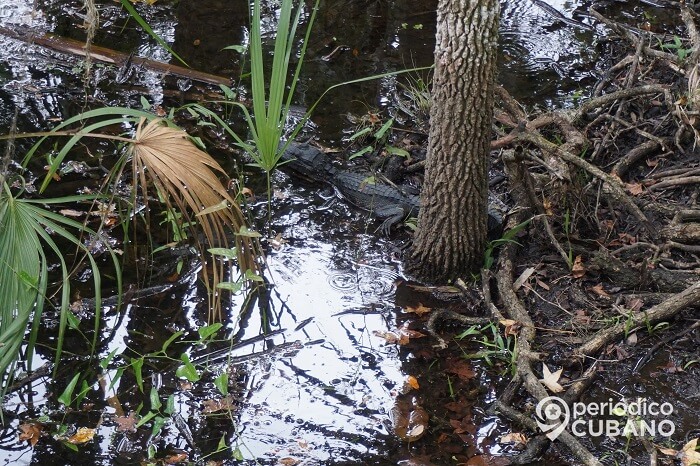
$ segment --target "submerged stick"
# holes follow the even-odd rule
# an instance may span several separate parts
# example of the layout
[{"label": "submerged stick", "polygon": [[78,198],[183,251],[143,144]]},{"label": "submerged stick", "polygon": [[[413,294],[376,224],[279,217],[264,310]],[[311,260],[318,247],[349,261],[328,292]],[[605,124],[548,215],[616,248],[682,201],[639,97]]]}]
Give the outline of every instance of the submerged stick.
[{"label": "submerged stick", "polygon": [[[63,53],[87,57],[88,51],[85,43],[75,40],[39,31],[34,31],[26,28],[21,30],[5,28],[0,26],[0,34],[13,39],[33,44]],[[171,74],[215,85],[230,85],[230,79],[223,77],[162,62],[155,60],[133,56],[130,62],[148,69],[166,74]],[[89,47],[89,55],[92,60],[114,65],[120,67],[129,61],[129,54],[92,44]]]}]

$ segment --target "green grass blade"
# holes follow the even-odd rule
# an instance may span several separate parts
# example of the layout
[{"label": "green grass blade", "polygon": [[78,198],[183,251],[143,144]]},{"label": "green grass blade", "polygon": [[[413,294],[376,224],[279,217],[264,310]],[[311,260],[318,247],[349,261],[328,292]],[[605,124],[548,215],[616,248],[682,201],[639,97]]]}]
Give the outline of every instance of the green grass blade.
[{"label": "green grass blade", "polygon": [[[288,68],[293,37],[290,37],[290,26],[292,7],[292,0],[282,0],[281,4],[275,41],[272,69],[269,85],[269,93],[270,93],[265,123],[271,137],[280,124],[280,122],[283,98],[286,86]],[[277,147],[272,148],[276,151]]]},{"label": "green grass blade", "polygon": [[[82,123],[86,120],[93,118],[119,116],[121,119],[114,120],[119,124],[130,122],[137,123],[142,116],[148,119],[157,118],[154,114],[140,110],[123,107],[108,107],[87,111],[66,120],[52,129],[52,132],[60,131],[75,123]],[[52,135],[50,134],[41,138],[28,152],[24,158],[22,164],[24,166],[32,159],[35,153],[45,140]]]},{"label": "green grass blade", "polygon": [[[310,36],[313,24],[314,24],[320,0],[316,0],[312,8],[312,11],[309,20],[307,24],[306,31],[300,52],[299,59],[296,66],[294,75],[290,85],[290,90],[287,96],[287,100],[285,105],[284,114],[288,116],[296,86],[298,82],[307,48],[310,41]],[[299,12],[301,12],[300,8]]]},{"label": "green grass blade", "polygon": [[172,49],[160,36],[155,33],[147,22],[142,18],[131,4],[129,0],[121,0],[121,4],[127,11],[148,34],[152,37],[163,47],[177,59],[186,66],[189,67],[189,65],[176,53]]},{"label": "green grass blade", "polygon": [[267,114],[266,107],[265,77],[263,59],[263,55],[261,33],[262,27],[260,7],[260,0],[254,0],[253,13],[251,21],[251,40],[250,44],[251,66],[251,86],[253,101],[253,112],[256,116],[255,125],[259,127]]}]

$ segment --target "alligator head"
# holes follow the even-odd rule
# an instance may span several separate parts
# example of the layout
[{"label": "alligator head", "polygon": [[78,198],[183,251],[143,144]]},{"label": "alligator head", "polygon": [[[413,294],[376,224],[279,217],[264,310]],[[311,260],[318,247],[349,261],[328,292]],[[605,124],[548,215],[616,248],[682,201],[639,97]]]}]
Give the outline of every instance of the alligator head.
[{"label": "alligator head", "polygon": [[290,142],[288,145],[281,158],[280,163],[284,168],[292,171],[296,174],[304,178],[311,180],[326,180],[336,172],[328,155],[317,148],[306,143],[302,143]]}]

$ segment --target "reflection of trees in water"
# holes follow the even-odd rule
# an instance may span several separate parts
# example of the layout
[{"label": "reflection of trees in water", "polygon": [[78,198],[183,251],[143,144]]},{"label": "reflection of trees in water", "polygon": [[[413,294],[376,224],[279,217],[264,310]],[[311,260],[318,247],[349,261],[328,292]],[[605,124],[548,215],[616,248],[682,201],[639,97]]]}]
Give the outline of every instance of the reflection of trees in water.
[{"label": "reflection of trees in water", "polygon": [[[591,46],[593,39],[593,32],[564,22],[531,2],[506,1],[501,3],[501,10],[499,48],[499,81],[504,84],[514,97],[525,103],[536,102],[543,103],[543,99],[555,99],[565,93],[578,88],[581,81],[591,78],[591,72],[595,71],[597,52],[596,48]],[[569,10],[558,7],[557,11],[567,17],[571,16],[570,11],[577,12],[584,11],[582,4],[591,2],[571,2]],[[581,17],[574,15],[574,20]]]}]

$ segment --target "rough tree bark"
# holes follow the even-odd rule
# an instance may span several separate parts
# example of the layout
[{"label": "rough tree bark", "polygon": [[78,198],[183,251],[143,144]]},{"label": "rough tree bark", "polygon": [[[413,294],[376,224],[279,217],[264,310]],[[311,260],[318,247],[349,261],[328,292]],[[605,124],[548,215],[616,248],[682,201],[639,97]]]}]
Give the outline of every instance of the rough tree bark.
[{"label": "rough tree bark", "polygon": [[408,272],[424,281],[439,282],[455,278],[476,270],[482,265],[487,235],[487,157],[489,149],[493,109],[493,83],[495,79],[499,5],[498,0],[439,0],[430,127],[425,179],[421,194],[421,208],[418,219],[418,229],[406,264]]}]

